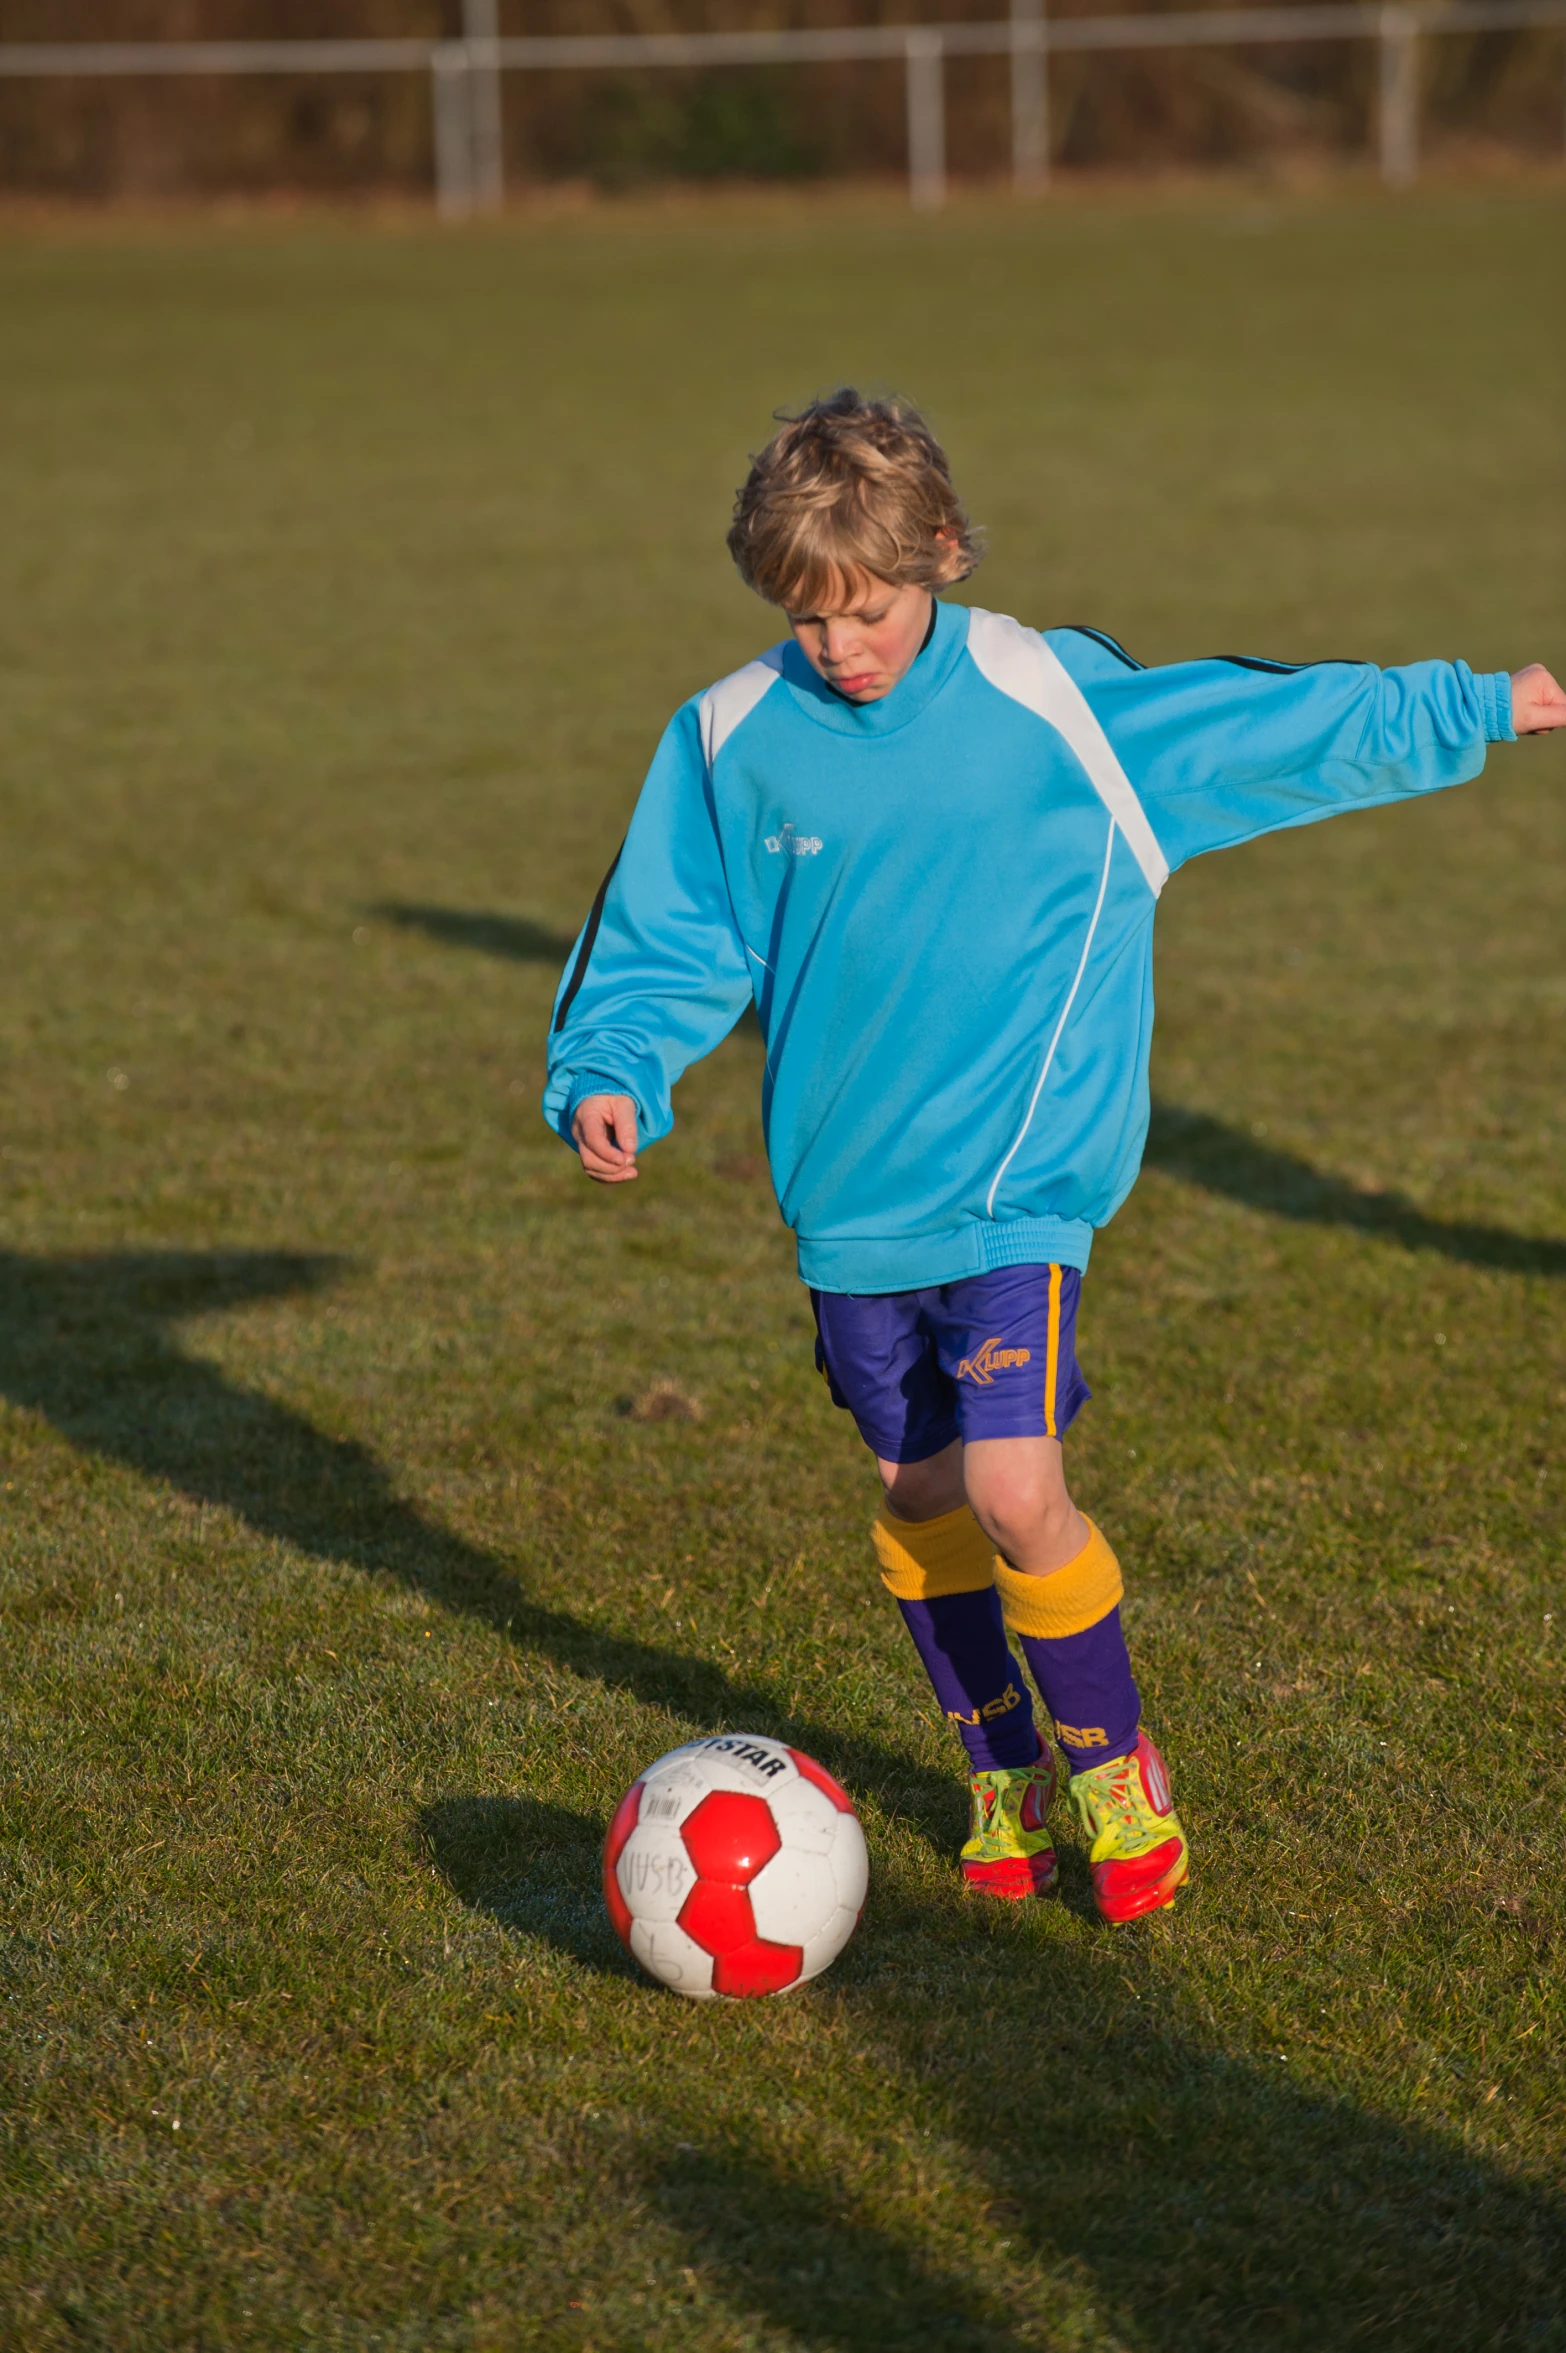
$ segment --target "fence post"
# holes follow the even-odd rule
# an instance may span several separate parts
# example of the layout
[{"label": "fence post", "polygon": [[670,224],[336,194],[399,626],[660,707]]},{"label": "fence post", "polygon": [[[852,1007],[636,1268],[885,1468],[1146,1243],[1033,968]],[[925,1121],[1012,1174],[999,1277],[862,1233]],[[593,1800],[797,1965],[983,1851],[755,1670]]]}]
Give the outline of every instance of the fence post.
[{"label": "fence post", "polygon": [[1407,186],[1416,179],[1418,164],[1418,80],[1417,19],[1412,9],[1401,5],[1385,5],[1379,13],[1380,77],[1379,137],[1381,177],[1388,186]]},{"label": "fence post", "polygon": [[501,210],[504,198],[503,141],[500,74],[498,54],[498,0],[463,0],[463,34],[469,57],[469,108],[472,161],[472,200],[475,209],[487,212]]},{"label": "fence post", "polygon": [[431,74],[437,209],[442,220],[464,220],[473,210],[473,147],[470,72],[466,45],[460,41],[440,44],[431,56]]},{"label": "fence post", "polygon": [[944,54],[941,33],[930,28],[910,28],[905,41],[907,132],[910,199],[915,210],[938,211],[946,200],[944,100]]},{"label": "fence post", "polygon": [[1010,51],[1013,181],[1018,192],[1035,192],[1047,185],[1049,166],[1047,69],[1047,39],[1044,0],[1010,0]]}]

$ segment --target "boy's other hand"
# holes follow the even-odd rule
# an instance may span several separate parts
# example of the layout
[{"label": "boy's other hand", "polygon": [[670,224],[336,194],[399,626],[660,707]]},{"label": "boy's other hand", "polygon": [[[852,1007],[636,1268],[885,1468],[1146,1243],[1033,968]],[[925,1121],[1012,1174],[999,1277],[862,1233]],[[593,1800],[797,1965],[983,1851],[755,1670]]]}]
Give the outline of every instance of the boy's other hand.
[{"label": "boy's other hand", "polygon": [[1514,730],[1518,736],[1549,731],[1566,726],[1566,693],[1543,664],[1532,664],[1512,674],[1512,714]]},{"label": "boy's other hand", "polygon": [[597,1182],[616,1183],[636,1179],[637,1125],[635,1106],[629,1097],[622,1095],[594,1095],[581,1101],[572,1119],[572,1134],[585,1172]]}]

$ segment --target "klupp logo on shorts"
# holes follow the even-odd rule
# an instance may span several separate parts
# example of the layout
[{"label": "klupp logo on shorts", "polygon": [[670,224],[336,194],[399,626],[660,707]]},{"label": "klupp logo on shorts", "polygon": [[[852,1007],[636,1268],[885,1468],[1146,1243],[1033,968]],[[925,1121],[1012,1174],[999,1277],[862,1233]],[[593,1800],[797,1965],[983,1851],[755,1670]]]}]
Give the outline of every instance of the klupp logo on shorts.
[{"label": "klupp logo on shorts", "polygon": [[998,1336],[987,1339],[973,1357],[961,1359],[957,1369],[957,1379],[968,1378],[980,1385],[992,1385],[997,1372],[1028,1364],[1031,1360],[1031,1352],[1028,1348],[1006,1347]]},{"label": "klupp logo on shorts", "polygon": [[767,853],[801,857],[818,855],[824,845],[820,837],[799,834],[792,823],[785,823],[779,833],[763,838]]}]

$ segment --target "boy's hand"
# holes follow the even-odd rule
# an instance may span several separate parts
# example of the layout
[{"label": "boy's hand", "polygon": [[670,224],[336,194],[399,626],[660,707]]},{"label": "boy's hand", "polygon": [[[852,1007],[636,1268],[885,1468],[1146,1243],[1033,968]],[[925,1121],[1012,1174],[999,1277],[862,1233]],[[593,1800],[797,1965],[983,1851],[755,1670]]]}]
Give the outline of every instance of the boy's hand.
[{"label": "boy's hand", "polygon": [[595,1095],[581,1101],[572,1119],[572,1134],[585,1172],[596,1181],[608,1184],[636,1179],[637,1124],[635,1106],[629,1097],[622,1095]]},{"label": "boy's hand", "polygon": [[1532,664],[1512,674],[1512,714],[1514,730],[1518,736],[1549,731],[1566,725],[1566,693],[1543,664]]}]

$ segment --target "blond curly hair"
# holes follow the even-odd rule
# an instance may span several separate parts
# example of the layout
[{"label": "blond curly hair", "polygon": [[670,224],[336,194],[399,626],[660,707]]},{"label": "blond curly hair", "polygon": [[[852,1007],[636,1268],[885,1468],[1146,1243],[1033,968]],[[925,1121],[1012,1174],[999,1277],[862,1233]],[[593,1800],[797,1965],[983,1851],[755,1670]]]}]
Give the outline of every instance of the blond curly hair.
[{"label": "blond curly hair", "polygon": [[744,581],[767,601],[795,614],[819,610],[863,578],[938,589],[968,577],[982,557],[982,539],[956,496],[945,452],[915,407],[900,397],[866,398],[847,386],[782,417],[781,429],[754,460],[737,498],[727,544]]}]

